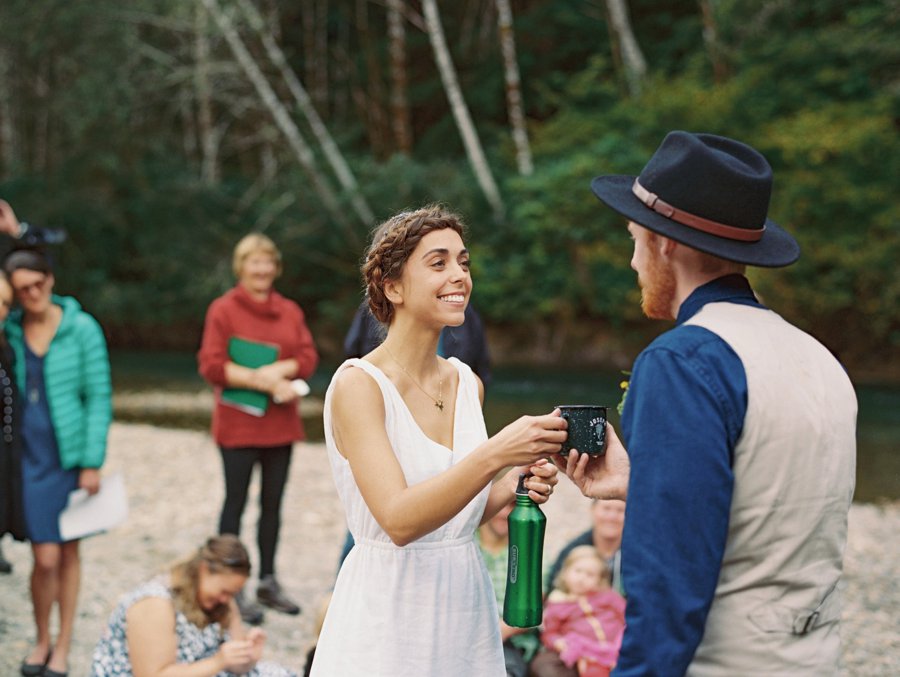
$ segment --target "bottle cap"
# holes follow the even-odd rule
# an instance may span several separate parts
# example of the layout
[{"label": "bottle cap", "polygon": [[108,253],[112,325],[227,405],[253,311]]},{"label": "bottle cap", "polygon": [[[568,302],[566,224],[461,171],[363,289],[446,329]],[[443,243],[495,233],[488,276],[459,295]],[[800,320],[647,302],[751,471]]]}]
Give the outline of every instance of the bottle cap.
[{"label": "bottle cap", "polygon": [[524,484],[525,481],[528,476],[526,473],[521,473],[519,476],[517,488],[515,493],[518,495],[528,495],[528,490]]}]

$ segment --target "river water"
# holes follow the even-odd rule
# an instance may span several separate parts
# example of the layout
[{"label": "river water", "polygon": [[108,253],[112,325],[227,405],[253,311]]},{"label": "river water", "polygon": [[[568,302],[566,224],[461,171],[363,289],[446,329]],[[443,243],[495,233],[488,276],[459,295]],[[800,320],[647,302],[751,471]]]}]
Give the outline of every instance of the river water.
[{"label": "river water", "polygon": [[[492,434],[522,414],[548,413],[555,404],[594,403],[609,406],[610,420],[618,429],[619,420],[615,408],[621,398],[620,382],[627,377],[620,372],[591,369],[581,370],[519,367],[497,369],[486,396],[485,415],[488,431]],[[900,385],[855,384],[859,402],[856,501],[863,502],[900,499]],[[114,353],[112,357],[114,386],[118,389],[157,391],[161,390],[190,391],[206,388],[196,372],[194,356],[189,354]],[[146,421],[154,424],[199,428],[208,426],[209,416],[173,411],[170,416]],[[322,397],[334,368],[324,364],[310,382],[313,397]],[[305,419],[307,433],[312,440],[322,439],[321,416]],[[128,420],[140,420],[131,415]]]}]

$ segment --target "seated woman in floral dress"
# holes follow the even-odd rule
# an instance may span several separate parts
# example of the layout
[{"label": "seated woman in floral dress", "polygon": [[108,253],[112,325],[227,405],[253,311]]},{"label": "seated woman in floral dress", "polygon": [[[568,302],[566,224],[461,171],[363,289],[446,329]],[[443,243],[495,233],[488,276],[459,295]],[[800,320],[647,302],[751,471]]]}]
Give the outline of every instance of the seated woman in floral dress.
[{"label": "seated woman in floral dress", "polygon": [[117,677],[164,674],[168,677],[211,677],[228,674],[245,674],[254,677],[296,677],[296,673],[278,665],[260,662],[265,640],[264,632],[258,628],[245,631],[234,597],[243,587],[250,573],[250,561],[246,550],[235,535],[222,535],[208,539],[204,545],[172,567],[168,573],[143,584],[123,597],[112,614],[106,631],[93,652],[91,677]]}]

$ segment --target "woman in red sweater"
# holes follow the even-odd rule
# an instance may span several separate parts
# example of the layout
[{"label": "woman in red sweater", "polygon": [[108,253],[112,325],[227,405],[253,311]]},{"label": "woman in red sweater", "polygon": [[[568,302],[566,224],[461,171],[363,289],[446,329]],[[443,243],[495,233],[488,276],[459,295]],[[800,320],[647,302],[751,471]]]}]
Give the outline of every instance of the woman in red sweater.
[{"label": "woman in red sweater", "polygon": [[[274,609],[291,614],[299,614],[300,608],[284,594],[274,575],[275,555],[280,525],[280,509],[293,443],[305,438],[297,402],[304,384],[295,381],[310,378],[318,363],[318,355],[300,307],[274,290],[273,283],[282,272],[281,255],[274,243],[264,235],[253,233],[242,238],[234,250],[233,268],[238,284],[213,302],[207,312],[198,360],[200,373],[215,389],[216,402],[212,420],[212,435],[220,448],[223,461],[226,491],[218,532],[238,535],[253,467],[258,463],[261,469],[260,514],[257,537],[260,554],[260,580],[257,590],[257,601]],[[274,360],[255,368],[244,366],[234,352],[235,341],[258,347],[261,354],[271,350]],[[228,396],[230,388],[264,394],[262,409],[251,413],[244,407],[234,406]],[[256,624],[262,622],[262,610],[240,597],[238,603],[245,621]]]}]

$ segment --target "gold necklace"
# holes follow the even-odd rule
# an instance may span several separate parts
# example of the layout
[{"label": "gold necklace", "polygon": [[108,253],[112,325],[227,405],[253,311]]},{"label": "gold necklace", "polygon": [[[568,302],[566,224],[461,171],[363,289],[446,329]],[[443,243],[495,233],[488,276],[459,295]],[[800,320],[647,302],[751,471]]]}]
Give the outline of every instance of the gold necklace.
[{"label": "gold necklace", "polygon": [[437,398],[435,398],[418,383],[394,355],[388,346],[383,343],[383,345],[393,360],[417,387],[434,402],[434,406],[443,412],[444,404],[442,395],[443,379],[438,361],[436,363],[436,367],[439,377],[439,393]]}]

